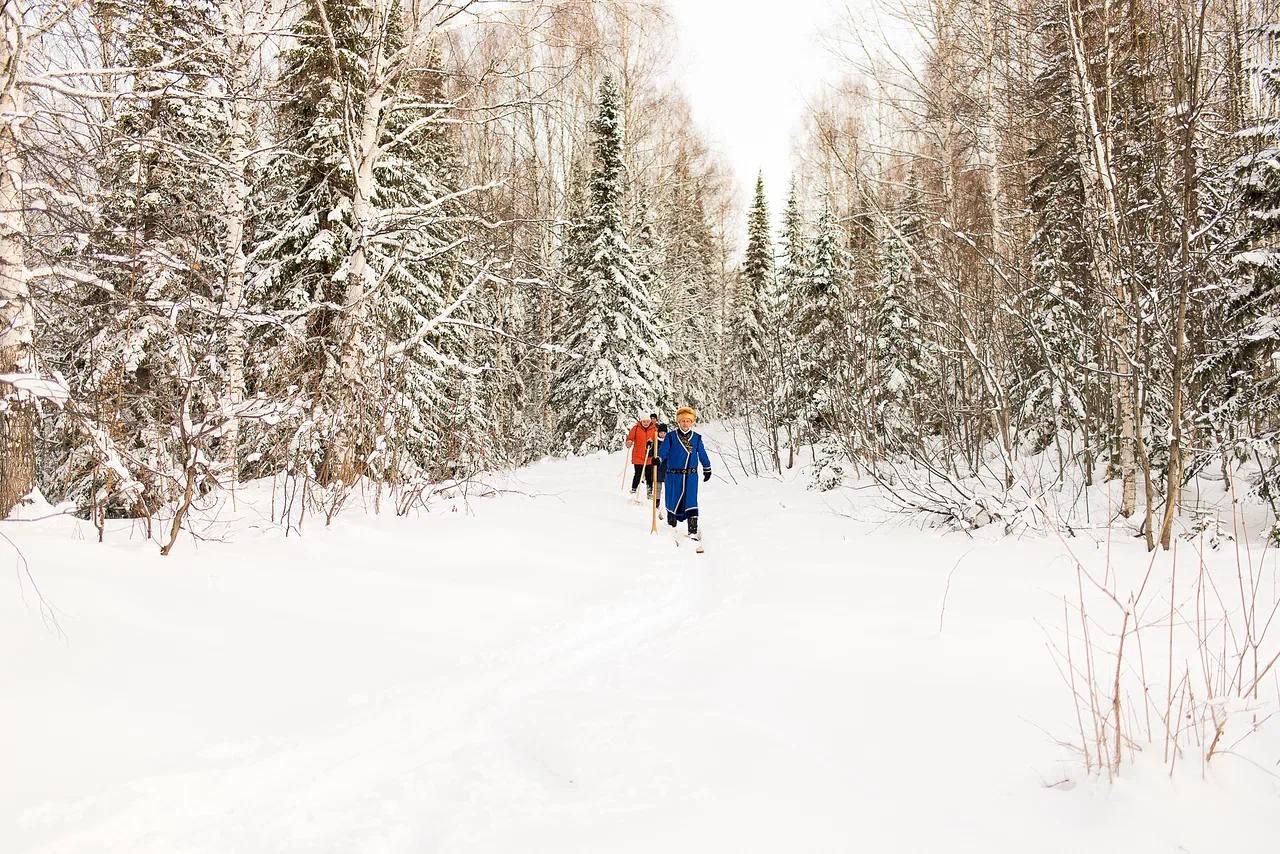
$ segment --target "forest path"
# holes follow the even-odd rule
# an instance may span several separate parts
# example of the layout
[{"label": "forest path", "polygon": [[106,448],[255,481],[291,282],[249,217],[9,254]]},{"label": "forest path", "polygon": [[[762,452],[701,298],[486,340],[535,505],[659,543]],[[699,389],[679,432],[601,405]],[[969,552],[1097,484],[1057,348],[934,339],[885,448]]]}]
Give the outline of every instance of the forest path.
[{"label": "forest path", "polygon": [[1067,696],[1046,650],[1044,629],[1062,614],[1054,589],[1068,579],[1062,554],[1051,542],[981,542],[848,518],[869,509],[808,489],[799,477],[711,481],[702,494],[707,554],[649,533],[648,507],[632,505],[621,490],[620,455],[540,462],[505,479],[506,493],[407,519],[350,515],[289,540],[242,523],[234,542],[185,549],[166,562],[144,545],[82,543],[46,526],[24,537],[23,548],[59,611],[64,637],[52,636],[17,599],[0,604],[0,641],[20,654],[0,660],[0,681],[19,690],[0,700],[1,746],[19,773],[0,783],[0,836],[20,852],[187,852],[938,851],[1106,851],[1117,837],[1140,851],[1166,851],[1197,828],[1186,810],[1160,828],[1142,828],[1143,815],[1202,797],[1179,792],[1101,799],[1046,787],[1076,773],[1049,734],[1069,739],[1074,722]]}]

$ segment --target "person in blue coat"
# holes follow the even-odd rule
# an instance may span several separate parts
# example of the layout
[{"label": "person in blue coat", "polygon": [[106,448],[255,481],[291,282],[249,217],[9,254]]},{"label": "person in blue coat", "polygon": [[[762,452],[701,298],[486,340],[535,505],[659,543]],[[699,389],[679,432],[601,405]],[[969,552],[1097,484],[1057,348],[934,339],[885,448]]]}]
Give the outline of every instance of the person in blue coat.
[{"label": "person in blue coat", "polygon": [[693,431],[697,413],[690,407],[682,407],[676,414],[677,429],[668,433],[659,447],[657,455],[660,465],[665,468],[664,495],[668,525],[675,528],[680,521],[686,521],[690,538],[699,539],[698,522],[698,464],[702,466],[702,482],[711,478],[711,465],[701,435]]}]

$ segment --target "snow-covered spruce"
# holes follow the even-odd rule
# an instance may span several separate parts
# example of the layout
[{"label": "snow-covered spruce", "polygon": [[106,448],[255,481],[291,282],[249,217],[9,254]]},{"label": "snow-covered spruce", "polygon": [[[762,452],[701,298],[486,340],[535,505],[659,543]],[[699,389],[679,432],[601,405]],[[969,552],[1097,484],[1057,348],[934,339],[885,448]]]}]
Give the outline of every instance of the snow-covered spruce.
[{"label": "snow-covered spruce", "polygon": [[606,76],[600,86],[598,114],[592,124],[594,160],[586,220],[573,233],[572,257],[579,259],[569,316],[566,346],[577,355],[557,377],[550,401],[562,417],[560,429],[566,450],[580,452],[616,446],[637,413],[669,398],[670,377],[664,364],[670,353],[656,322],[657,313],[624,232],[623,205],[625,190],[618,92],[613,79]]},{"label": "snow-covered spruce", "polygon": [[[409,51],[396,5],[384,2],[309,5],[297,27],[297,45],[285,53],[280,87],[291,94],[280,109],[287,144],[272,160],[260,205],[276,212],[253,254],[260,271],[255,300],[286,321],[261,343],[267,350],[254,386],[273,397],[298,394],[300,417],[255,430],[250,445],[264,471],[285,467],[308,473],[324,483],[350,484],[361,475],[392,481],[426,471],[438,472],[442,437],[451,436],[452,401],[465,399],[466,383],[458,377],[465,334],[432,325],[447,306],[466,296],[471,274],[458,257],[464,235],[454,226],[457,168],[440,120],[445,108],[432,59]],[[298,367],[282,375],[271,367],[282,363]]]}]

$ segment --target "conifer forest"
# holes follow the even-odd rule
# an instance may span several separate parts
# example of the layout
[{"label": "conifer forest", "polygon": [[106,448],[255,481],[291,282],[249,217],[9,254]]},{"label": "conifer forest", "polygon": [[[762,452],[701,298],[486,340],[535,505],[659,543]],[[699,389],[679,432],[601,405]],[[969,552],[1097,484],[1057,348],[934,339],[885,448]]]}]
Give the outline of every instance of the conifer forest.
[{"label": "conifer forest", "polygon": [[[1124,526],[1153,550],[1202,523],[1195,484],[1204,475],[1277,511],[1280,500],[1280,7],[1267,0],[911,0],[890,11],[911,42],[859,29],[854,13],[829,43],[843,82],[810,100],[781,210],[772,209],[766,176],[732,176],[668,70],[673,26],[663,0],[6,0],[0,58],[0,518],[36,491],[104,530],[108,519],[139,519],[167,553],[193,510],[238,483],[278,477],[314,517],[333,519],[357,488],[399,513],[427,500],[434,486],[556,455],[618,450],[636,415],[688,405],[732,427],[741,470],[757,476],[810,464],[815,490],[870,479],[889,503],[947,526]],[[1085,519],[1089,489],[1113,496],[1110,517]]]},{"label": "conifer forest", "polygon": [[1280,828],[1280,0],[0,0],[0,854],[801,854],[1277,854]]}]

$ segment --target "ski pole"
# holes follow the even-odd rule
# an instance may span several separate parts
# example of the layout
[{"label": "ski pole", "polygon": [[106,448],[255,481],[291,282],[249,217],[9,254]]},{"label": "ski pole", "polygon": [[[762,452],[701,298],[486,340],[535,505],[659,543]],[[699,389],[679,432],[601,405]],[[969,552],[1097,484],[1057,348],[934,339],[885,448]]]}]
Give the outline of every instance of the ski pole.
[{"label": "ski pole", "polygon": [[625,494],[627,490],[627,474],[629,459],[628,449],[624,446],[624,463],[622,479],[622,490]]},{"label": "ski pole", "polygon": [[656,472],[656,463],[650,467],[653,472],[653,488],[651,498],[652,513],[651,528],[651,534],[657,533],[657,521],[656,510],[658,499],[658,490],[660,486],[657,481]]}]

